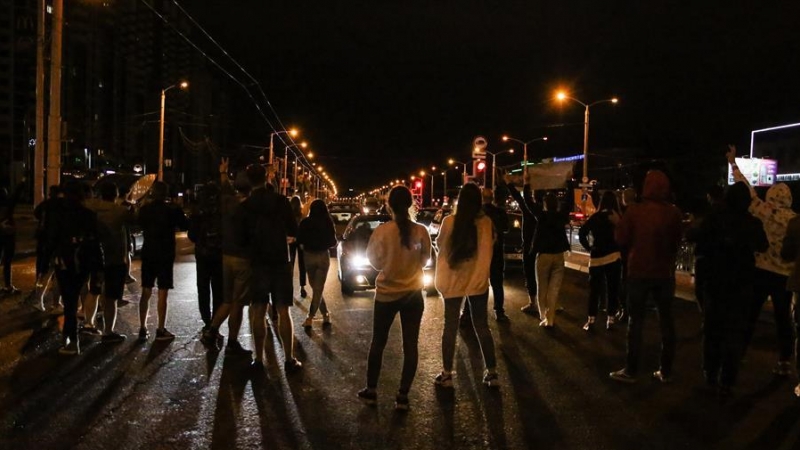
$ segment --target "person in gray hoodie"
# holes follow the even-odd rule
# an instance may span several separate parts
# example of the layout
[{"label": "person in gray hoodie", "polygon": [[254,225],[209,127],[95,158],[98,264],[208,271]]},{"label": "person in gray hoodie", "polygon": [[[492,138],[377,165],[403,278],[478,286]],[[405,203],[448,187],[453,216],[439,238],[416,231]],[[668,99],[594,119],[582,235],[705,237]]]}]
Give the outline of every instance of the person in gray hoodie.
[{"label": "person in gray hoodie", "polygon": [[755,327],[767,297],[772,299],[778,339],[779,355],[778,362],[773,372],[781,377],[791,375],[791,361],[793,353],[793,333],[791,321],[791,293],[787,288],[787,280],[795,263],[781,259],[781,250],[789,222],[797,216],[791,209],[792,197],[790,188],[784,183],[778,183],[768,189],[765,200],[760,199],[753,188],[735,163],[736,147],[731,145],[726,155],[736,181],[742,181],[750,188],[751,200],[749,211],[763,223],[769,242],[768,251],[756,253],[756,275],[754,285],[754,295],[750,311],[746,339],[747,345],[751,342]]}]

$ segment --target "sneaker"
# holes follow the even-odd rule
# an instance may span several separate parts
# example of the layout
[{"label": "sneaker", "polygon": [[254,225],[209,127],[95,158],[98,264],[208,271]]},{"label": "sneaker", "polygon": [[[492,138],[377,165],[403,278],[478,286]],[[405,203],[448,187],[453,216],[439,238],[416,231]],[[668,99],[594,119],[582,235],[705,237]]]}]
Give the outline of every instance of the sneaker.
[{"label": "sneaker", "polygon": [[138,340],[142,342],[147,341],[149,337],[149,333],[147,329],[144,327],[140,327],[138,334]]},{"label": "sneaker", "polygon": [[510,321],[509,317],[507,316],[505,312],[501,311],[495,313],[495,319],[497,322],[504,323],[509,323]]},{"label": "sneaker", "polygon": [[484,372],[483,383],[484,385],[490,388],[495,388],[501,386],[498,378],[498,374],[494,371],[487,370]]},{"label": "sneaker", "polygon": [[306,289],[305,291],[305,287],[301,287],[300,290],[300,294],[301,298],[307,298],[308,295]]},{"label": "sneaker", "polygon": [[290,373],[298,371],[303,368],[302,367],[302,363],[295,358],[290,358],[285,362],[284,366],[285,372]]},{"label": "sneaker", "polygon": [[307,316],[302,325],[302,327],[307,328],[312,328],[313,318]]},{"label": "sneaker", "polygon": [[219,333],[215,330],[211,328],[204,328],[200,341],[208,350],[216,352],[220,350],[217,337]]},{"label": "sneaker", "polygon": [[630,384],[636,383],[636,378],[630,375],[625,368],[617,371],[609,373],[609,377],[614,380],[625,383]]},{"label": "sneaker", "polygon": [[521,308],[520,310],[524,313],[535,317],[539,317],[539,312],[537,307],[533,303],[529,303]]},{"label": "sneaker", "polygon": [[114,332],[111,332],[102,336],[101,343],[120,343],[126,340],[128,336]]},{"label": "sneaker", "polygon": [[96,327],[90,326],[84,326],[80,328],[79,333],[81,334],[93,336],[99,336],[102,334]]},{"label": "sneaker", "polygon": [[542,327],[546,328],[551,326],[548,321],[549,320],[545,319],[540,321],[539,326]]},{"label": "sneaker", "polygon": [[595,323],[595,318],[596,317],[590,316],[587,321],[582,328],[583,330],[588,332],[591,331]]},{"label": "sneaker", "polygon": [[615,324],[616,322],[614,316],[609,316],[607,319],[607,323],[606,327],[609,331],[614,329],[615,328]]},{"label": "sneaker", "polygon": [[225,348],[225,352],[226,356],[250,356],[253,351],[243,348],[240,343],[236,340],[230,341],[230,340]]},{"label": "sneaker", "polygon": [[652,377],[656,380],[664,384],[671,383],[672,380],[670,376],[666,375],[660,370],[653,372]]},{"label": "sneaker", "polygon": [[791,375],[792,371],[791,363],[788,361],[779,361],[776,366],[773,370],[773,373],[778,376],[787,376]]},{"label": "sneaker", "polygon": [[323,316],[323,327],[329,326],[331,325],[331,321],[330,314],[328,313],[324,313]]},{"label": "sneaker", "polygon": [[156,335],[155,340],[160,341],[164,341],[171,340],[175,339],[175,335],[171,333],[165,328],[161,328],[156,330]]},{"label": "sneaker", "polygon": [[77,340],[69,343],[63,346],[59,349],[59,354],[64,355],[75,355],[80,354],[80,348]]},{"label": "sneaker", "polygon": [[363,402],[367,405],[371,406],[375,406],[377,403],[377,393],[374,389],[364,388],[357,393],[357,397]]},{"label": "sneaker", "polygon": [[445,388],[453,388],[452,372],[448,373],[444,371],[437,375],[434,381],[435,385]]},{"label": "sneaker", "polygon": [[407,394],[397,393],[395,401],[395,410],[402,411],[408,411],[410,407],[409,403],[409,399]]}]

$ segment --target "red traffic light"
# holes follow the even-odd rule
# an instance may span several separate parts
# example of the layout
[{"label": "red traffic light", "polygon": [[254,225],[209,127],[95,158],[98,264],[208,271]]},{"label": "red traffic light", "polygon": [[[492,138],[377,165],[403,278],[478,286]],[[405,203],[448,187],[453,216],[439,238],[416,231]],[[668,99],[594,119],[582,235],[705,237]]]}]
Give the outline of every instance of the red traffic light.
[{"label": "red traffic light", "polygon": [[478,162],[476,167],[478,171],[484,171],[486,167],[486,163],[483,161],[479,161],[481,162]]},{"label": "red traffic light", "polygon": [[415,182],[415,186],[417,189],[421,189],[423,185],[422,181],[417,181]]}]

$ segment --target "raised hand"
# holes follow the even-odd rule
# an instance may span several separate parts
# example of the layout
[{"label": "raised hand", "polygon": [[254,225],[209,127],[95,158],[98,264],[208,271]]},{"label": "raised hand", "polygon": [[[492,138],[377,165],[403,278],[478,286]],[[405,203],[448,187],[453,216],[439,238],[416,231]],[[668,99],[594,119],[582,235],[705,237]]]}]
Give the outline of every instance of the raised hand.
[{"label": "raised hand", "polygon": [[736,146],[729,143],[728,148],[729,149],[726,153],[726,158],[730,165],[731,164],[735,164],[736,152]]}]

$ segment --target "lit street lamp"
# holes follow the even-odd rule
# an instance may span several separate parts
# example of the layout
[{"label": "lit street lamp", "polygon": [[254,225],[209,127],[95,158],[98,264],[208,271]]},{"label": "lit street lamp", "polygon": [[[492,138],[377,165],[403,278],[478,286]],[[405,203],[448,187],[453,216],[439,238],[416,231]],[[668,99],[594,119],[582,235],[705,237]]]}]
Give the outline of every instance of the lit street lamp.
[{"label": "lit street lamp", "polygon": [[463,174],[462,185],[466,184],[467,178],[467,167],[466,163],[459,161],[458,161],[451,158],[448,160],[448,164],[452,165],[457,164],[461,164],[463,167]]},{"label": "lit street lamp", "polygon": [[584,122],[584,132],[583,155],[583,172],[582,183],[585,184],[589,182],[588,173],[588,147],[589,125],[589,117],[590,107],[602,103],[606,103],[606,102],[614,104],[618,103],[618,99],[616,97],[608,99],[596,101],[588,104],[569,96],[565,92],[561,91],[556,94],[556,99],[562,102],[565,100],[571,100],[585,107]]},{"label": "lit street lamp", "polygon": [[165,104],[166,92],[173,88],[178,87],[184,90],[188,88],[188,82],[183,81],[178,84],[169,86],[161,91],[160,118],[159,150],[158,169],[158,180],[163,182],[164,146],[164,130]]},{"label": "lit street lamp", "polygon": [[[307,142],[301,142],[303,143],[289,145],[285,147],[285,152],[283,164],[283,176],[281,180],[282,190],[283,196],[287,195],[288,185],[287,173],[288,165],[288,152],[290,148],[307,148]],[[294,180],[295,189],[296,187],[297,165],[297,157],[295,157]],[[286,184],[284,184],[284,180],[286,180]]]},{"label": "lit street lamp", "polygon": [[274,154],[273,149],[274,145],[273,141],[275,135],[284,134],[288,134],[292,137],[297,137],[298,133],[297,129],[294,128],[287,131],[275,131],[270,134],[270,140],[268,160],[268,164],[273,164]]},{"label": "lit street lamp", "polygon": [[546,141],[549,139],[546,136],[533,139],[527,141],[523,141],[506,135],[502,137],[503,142],[511,141],[519,143],[523,145],[523,180],[527,180],[527,172],[528,160],[527,145],[537,141]]},{"label": "lit street lamp", "polygon": [[492,156],[492,190],[496,190],[496,156],[501,154],[508,153],[513,154],[515,149],[509,149],[494,153],[489,151],[484,152]]}]

